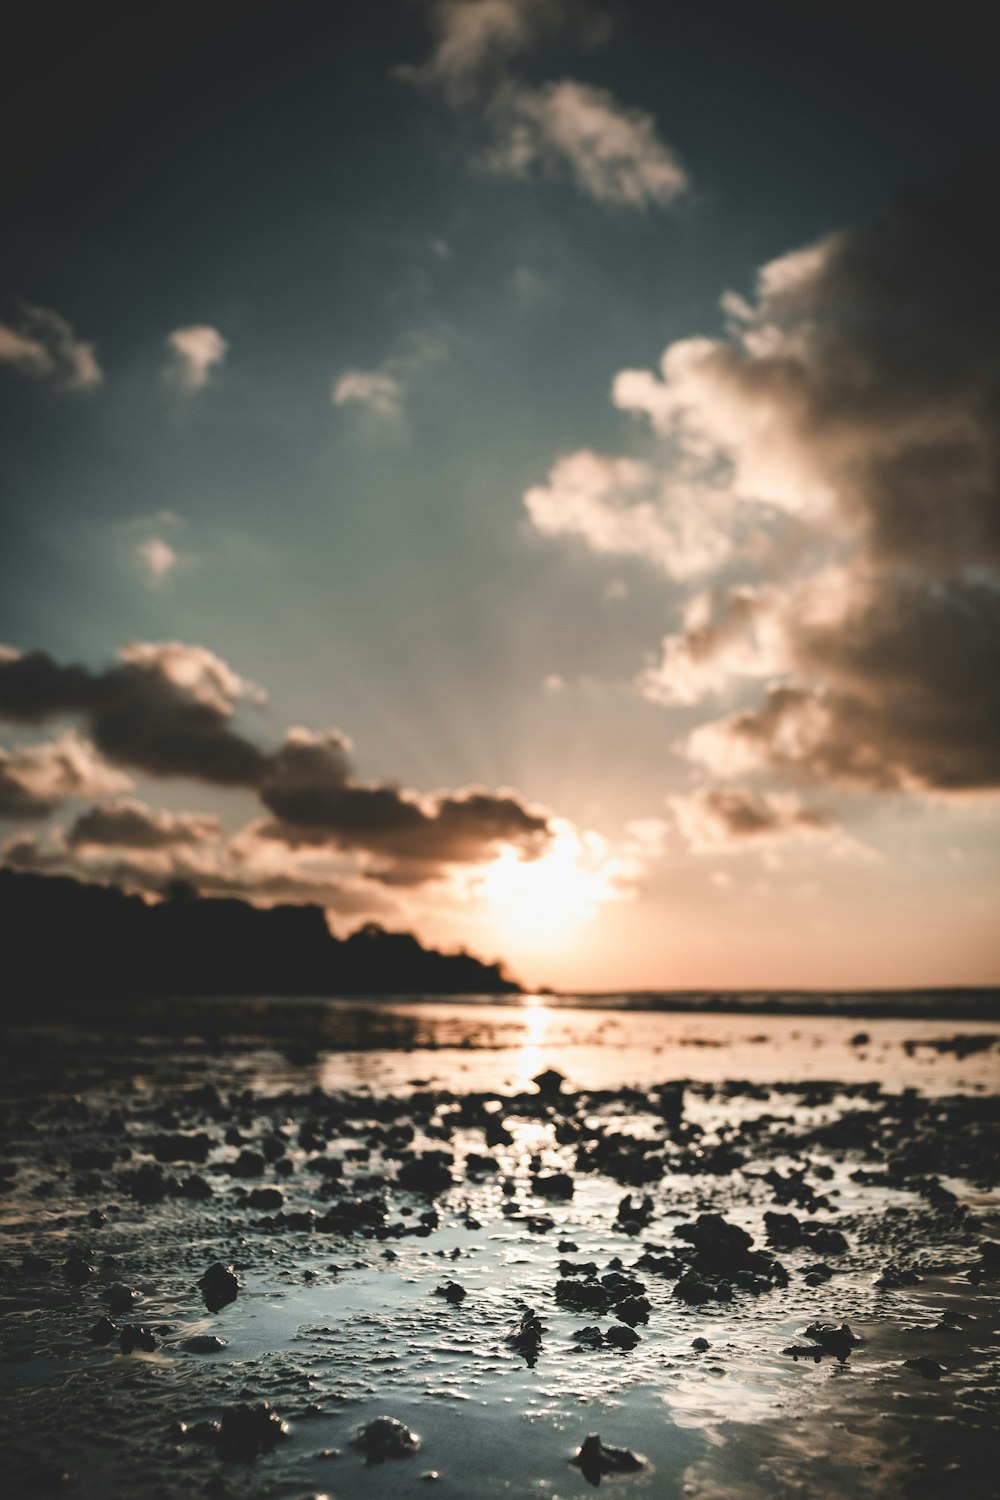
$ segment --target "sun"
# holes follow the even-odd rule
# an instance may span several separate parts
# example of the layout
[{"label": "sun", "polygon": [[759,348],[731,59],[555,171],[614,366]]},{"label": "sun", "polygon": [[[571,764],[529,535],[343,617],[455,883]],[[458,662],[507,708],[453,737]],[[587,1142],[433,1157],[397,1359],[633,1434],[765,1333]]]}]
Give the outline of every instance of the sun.
[{"label": "sun", "polygon": [[505,846],[477,882],[477,891],[490,905],[492,926],[499,940],[539,950],[559,946],[591,917],[599,904],[615,898],[615,865],[606,859],[603,842],[566,827],[559,828],[551,846],[541,858],[530,860],[512,846]]}]

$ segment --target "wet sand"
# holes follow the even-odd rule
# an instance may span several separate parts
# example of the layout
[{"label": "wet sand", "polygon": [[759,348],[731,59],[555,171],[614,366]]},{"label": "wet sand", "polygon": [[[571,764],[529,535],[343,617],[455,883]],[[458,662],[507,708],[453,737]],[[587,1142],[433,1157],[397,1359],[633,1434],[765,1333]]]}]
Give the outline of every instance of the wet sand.
[{"label": "wet sand", "polygon": [[[340,1020],[336,1050],[325,1021],[312,1037],[214,1036],[99,1035],[87,1027],[13,1030],[5,1037],[0,1356],[4,1469],[10,1495],[364,1497],[429,1492],[458,1497],[626,1496],[993,1495],[1000,1442],[999,1027],[989,1024],[653,1015],[411,1004]],[[384,1415],[419,1437],[420,1447],[374,1463],[357,1434]],[[570,1462],[592,1433],[638,1460],[605,1475]],[[341,1047],[367,1025],[369,1051]],[[561,1070],[566,1081],[530,1082],[547,1067]]]}]

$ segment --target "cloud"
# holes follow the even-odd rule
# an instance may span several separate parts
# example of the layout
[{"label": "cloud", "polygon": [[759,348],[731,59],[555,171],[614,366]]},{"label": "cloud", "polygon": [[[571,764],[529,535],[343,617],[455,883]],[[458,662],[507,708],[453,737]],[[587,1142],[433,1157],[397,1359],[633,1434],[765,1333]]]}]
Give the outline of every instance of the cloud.
[{"label": "cloud", "polygon": [[674,153],[658,138],[654,119],[643,111],[622,107],[607,91],[568,79],[534,88],[511,89],[498,108],[496,142],[484,159],[490,169],[522,177],[536,170],[549,177],[567,177],[581,193],[606,206],[636,209],[667,206],[690,186],[687,174]]},{"label": "cloud", "polygon": [[964,793],[1000,790],[1000,589],[994,581],[935,581],[879,574],[849,577],[838,613],[818,619],[804,606],[796,610],[794,592],[777,607],[776,625],[783,633],[795,676],[769,685],[761,703],[695,729],[688,741],[689,755],[718,773],[737,774],[762,765],[804,772],[816,779],[865,791]]},{"label": "cloud", "polygon": [[332,403],[339,406],[353,403],[362,404],[378,416],[385,418],[397,418],[402,414],[403,388],[399,378],[384,370],[348,370],[334,382],[331,395]]},{"label": "cloud", "polygon": [[622,106],[609,92],[569,78],[530,87],[511,73],[512,60],[565,31],[579,44],[592,45],[604,40],[608,30],[606,19],[585,5],[555,0],[440,0],[429,11],[436,42],[430,57],[420,66],[397,70],[402,77],[439,95],[459,119],[472,161],[482,170],[521,177],[537,174],[569,180],[581,193],[606,206],[635,209],[665,206],[689,187],[688,176],[676,156],[658,137],[654,120],[643,111]]},{"label": "cloud", "polygon": [[131,789],[131,779],[106,764],[87,741],[70,732],[54,741],[19,746],[10,751],[0,747],[0,818],[39,818],[47,816],[68,798],[113,795]]},{"label": "cloud", "polygon": [[581,450],[556,462],[546,484],[530,488],[523,501],[534,527],[545,536],[576,536],[595,552],[639,557],[674,578],[683,579],[713,571],[725,562],[733,549],[732,530],[735,524],[727,495],[693,495],[685,483],[666,480],[651,464],[628,458],[613,458],[588,450]]},{"label": "cloud", "polygon": [[259,795],[276,820],[264,828],[265,835],[294,845],[327,843],[340,849],[363,849],[388,861],[382,872],[396,880],[427,879],[435,866],[485,861],[503,845],[512,845],[529,854],[542,852],[549,839],[549,819],[545,813],[529,809],[513,792],[495,794],[479,788],[422,795],[382,783],[368,784],[357,781],[352,774],[346,741],[338,734],[316,735],[305,729],[293,729],[269,762]]},{"label": "cloud", "polygon": [[725,335],[682,339],[666,347],[658,371],[622,370],[613,382],[612,401],[650,427],[660,446],[651,458],[574,455],[525,498],[536,525],[552,534],[576,535],[596,552],[633,552],[679,580],[671,526],[673,496],[682,495],[684,511],[728,534],[729,547],[704,548],[704,574],[726,574],[683,604],[681,627],[663,640],[659,659],[636,679],[643,695],[670,708],[725,695],[729,711],[695,727],[685,741],[687,755],[719,776],[767,769],[859,791],[936,796],[1000,791],[1000,340],[1000,231],[983,209],[982,171],[906,196],[871,226],[846,229],[773,260],[759,271],[753,298],[727,293]]},{"label": "cloud", "polygon": [[180,555],[170,544],[160,537],[151,537],[135,546],[134,554],[151,585],[155,587],[161,583],[180,561]]},{"label": "cloud", "polygon": [[208,383],[214,370],[223,363],[229,348],[228,342],[215,327],[207,325],[195,325],[175,330],[168,335],[166,341],[169,352],[169,359],[163,370],[164,380],[189,395],[204,388]]},{"label": "cloud", "polygon": [[222,837],[223,828],[215,815],[184,812],[174,813],[155,811],[143,803],[133,800],[123,800],[89,809],[77,818],[66,835],[66,843],[71,848],[88,845],[147,850],[165,849],[178,845],[194,845]]},{"label": "cloud", "polygon": [[687,795],[670,797],[669,804],[677,824],[690,849],[697,853],[719,854],[789,839],[813,839],[834,840],[842,835],[840,822],[825,810],[805,807],[795,793],[761,793],[743,788],[705,786]]},{"label": "cloud", "polygon": [[257,696],[257,691],[205,647],[173,643],[134,643],[122,649],[120,663],[98,674],[78,665],[61,666],[43,652],[24,654],[0,650],[0,719],[31,725],[62,714],[79,713],[90,738],[105,759],[159,776],[187,776],[221,785],[254,786],[266,761],[262,750],[229,726],[236,702]]},{"label": "cloud", "polygon": [[[418,884],[437,878],[445,867],[487,861],[505,846],[530,859],[544,850],[550,838],[549,813],[529,806],[513,791],[492,792],[476,787],[422,794],[386,782],[366,783],[354,774],[348,739],[336,733],[316,734],[302,728],[291,729],[276,750],[269,752],[232,728],[232,717],[240,701],[259,701],[260,692],[205,647],[168,643],[132,643],[121,651],[119,663],[100,673],[76,665],[62,666],[44,653],[22,654],[0,647],[0,719],[31,725],[70,713],[78,716],[96,757],[160,777],[189,777],[211,784],[243,788],[256,794],[271,817],[254,826],[255,847],[278,843],[293,849],[364,854],[366,875],[385,883]],[[82,820],[85,831],[108,827],[137,829],[135,807],[110,819],[106,809]],[[8,794],[13,804],[25,800],[13,787]],[[100,788],[109,794],[123,789],[120,784]],[[73,844],[83,841],[78,828]]]},{"label": "cloud", "polygon": [[20,308],[16,328],[0,323],[0,361],[30,377],[51,379],[56,388],[67,391],[81,391],[92,389],[101,383],[104,377],[96,358],[94,345],[77,339],[70,323],[54,311],[24,303]]}]

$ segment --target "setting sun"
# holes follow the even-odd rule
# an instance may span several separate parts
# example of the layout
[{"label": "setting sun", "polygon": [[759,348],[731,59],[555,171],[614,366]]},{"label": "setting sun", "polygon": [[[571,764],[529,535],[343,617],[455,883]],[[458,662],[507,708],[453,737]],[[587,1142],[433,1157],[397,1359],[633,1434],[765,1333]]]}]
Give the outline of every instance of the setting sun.
[{"label": "setting sun", "polygon": [[478,890],[491,907],[497,940],[528,947],[543,948],[554,946],[565,940],[593,914],[595,907],[618,896],[616,885],[617,865],[608,861],[601,841],[582,840],[572,828],[560,828],[550,850],[536,861],[524,858],[513,846],[506,846],[478,882]]}]

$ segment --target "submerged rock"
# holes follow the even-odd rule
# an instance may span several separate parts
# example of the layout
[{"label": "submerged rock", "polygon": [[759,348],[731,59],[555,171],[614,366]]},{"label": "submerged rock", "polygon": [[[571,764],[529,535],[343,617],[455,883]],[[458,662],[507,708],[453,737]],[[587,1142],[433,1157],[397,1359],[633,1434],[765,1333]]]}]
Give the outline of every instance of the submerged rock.
[{"label": "submerged rock", "polygon": [[365,1452],[367,1464],[376,1464],[391,1459],[400,1459],[410,1456],[421,1447],[420,1438],[397,1419],[381,1415],[368,1423],[355,1428],[351,1441],[353,1446]]},{"label": "submerged rock", "polygon": [[927,1357],[922,1356],[903,1361],[904,1367],[912,1370],[928,1379],[940,1379],[941,1375],[946,1373],[945,1368],[936,1361]]},{"label": "submerged rock", "polygon": [[287,1425],[268,1402],[264,1401],[254,1405],[238,1405],[227,1409],[223,1412],[216,1440],[220,1455],[227,1461],[249,1462],[262,1452],[269,1452],[287,1433]]},{"label": "submerged rock", "polygon": [[864,1341],[854,1334],[846,1322],[836,1325],[819,1321],[815,1321],[806,1328],[806,1337],[813,1339],[825,1352],[834,1355],[843,1363],[854,1349]]},{"label": "submerged rock", "polygon": [[435,1288],[435,1295],[442,1297],[454,1306],[463,1302],[468,1294],[465,1288],[455,1281],[449,1280]]},{"label": "submerged rock", "polygon": [[505,1342],[524,1358],[529,1367],[533,1367],[537,1360],[541,1346],[544,1326],[532,1308],[528,1308],[522,1314],[520,1321],[511,1333],[506,1336]]},{"label": "submerged rock", "polygon": [[631,1450],[603,1444],[597,1434],[590,1434],[569,1463],[579,1469],[588,1483],[596,1487],[604,1476],[611,1474],[623,1474],[634,1473],[646,1467],[647,1462],[642,1456],[634,1454]]},{"label": "submerged rock", "polygon": [[156,1349],[157,1343],[152,1331],[146,1325],[136,1325],[128,1324],[121,1328],[119,1336],[119,1345],[122,1353],[128,1355],[137,1349],[145,1352],[152,1352]]},{"label": "submerged rock", "polygon": [[214,1262],[206,1271],[199,1282],[207,1309],[214,1313],[235,1300],[239,1290],[239,1283],[232,1266],[224,1266],[219,1262]]},{"label": "submerged rock", "polygon": [[181,1347],[189,1352],[202,1354],[217,1352],[228,1345],[226,1340],[212,1334],[203,1334],[190,1337],[182,1342]]}]

